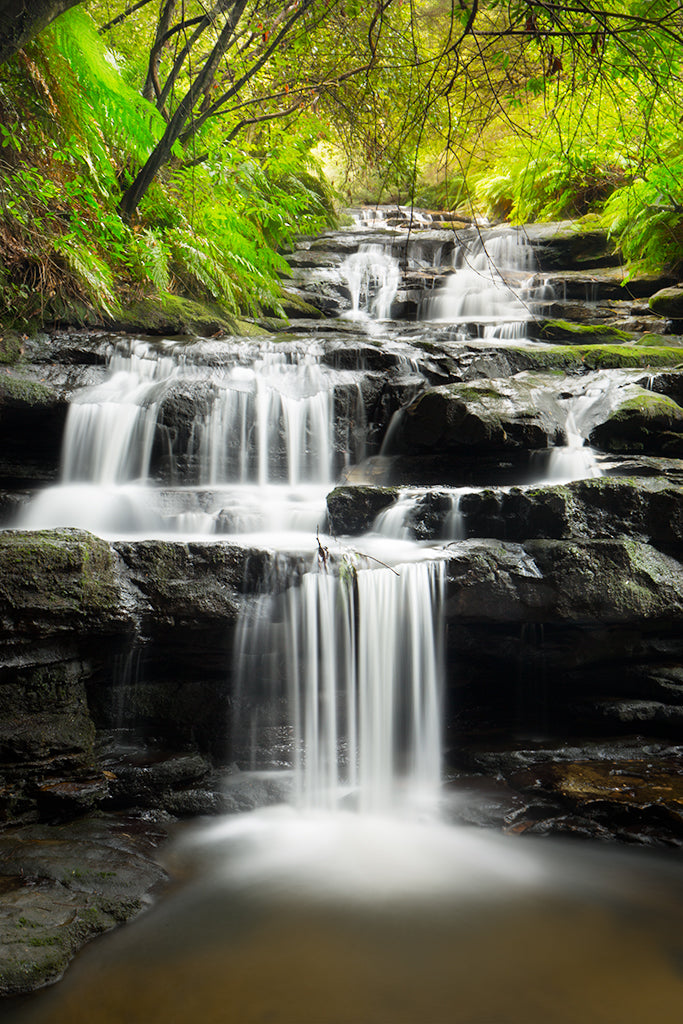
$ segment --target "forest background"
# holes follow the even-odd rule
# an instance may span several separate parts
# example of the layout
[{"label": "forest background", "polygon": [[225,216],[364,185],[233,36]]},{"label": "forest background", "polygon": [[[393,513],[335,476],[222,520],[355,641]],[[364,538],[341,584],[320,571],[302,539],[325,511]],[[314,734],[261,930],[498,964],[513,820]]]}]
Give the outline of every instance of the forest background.
[{"label": "forest background", "polygon": [[115,323],[137,303],[172,308],[187,301],[203,302],[223,317],[280,315],[286,250],[296,234],[317,232],[335,223],[344,204],[393,202],[516,223],[573,218],[602,223],[629,270],[679,270],[683,261],[683,87],[683,6],[661,0],[614,0],[614,4],[488,0],[217,0],[0,0],[0,324],[29,331],[44,323]]}]

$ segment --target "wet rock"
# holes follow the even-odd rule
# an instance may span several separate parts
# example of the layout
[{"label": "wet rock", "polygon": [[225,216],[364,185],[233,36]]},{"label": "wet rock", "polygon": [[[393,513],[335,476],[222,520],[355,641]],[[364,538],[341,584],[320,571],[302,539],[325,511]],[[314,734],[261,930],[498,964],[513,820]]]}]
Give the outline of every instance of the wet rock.
[{"label": "wet rock", "polygon": [[393,504],[396,499],[396,489],[388,487],[359,486],[339,486],[327,495],[327,503],[330,532],[334,535],[355,535],[368,531],[378,514],[386,508]]},{"label": "wet rock", "polygon": [[63,820],[76,817],[100,806],[109,795],[109,780],[103,773],[97,776],[81,778],[76,775],[66,778],[60,778],[41,783],[37,788],[36,797],[38,812],[41,818],[47,820]]},{"label": "wet rock", "polygon": [[622,266],[593,268],[587,273],[583,271],[562,270],[554,272],[548,276],[548,281],[555,287],[558,294],[564,295],[567,299],[582,300],[589,302],[630,298],[646,298],[675,279],[663,274],[636,274],[627,277],[626,268]]},{"label": "wet rock", "polygon": [[662,316],[670,318],[674,320],[683,320],[683,287],[664,287],[652,294],[649,301],[650,308],[656,313]]},{"label": "wet rock", "polygon": [[250,589],[256,589],[266,573],[269,561],[267,552],[247,549],[225,544],[187,543],[157,540],[134,542],[118,541],[113,546],[122,559],[127,571],[127,577],[139,596],[138,614],[142,616],[142,628],[153,633],[175,629],[223,627],[236,621],[240,606],[239,595]]},{"label": "wet rock", "polygon": [[683,458],[683,409],[671,398],[634,386],[623,390],[623,396],[610,415],[591,430],[589,440],[591,444],[606,451],[623,452],[645,452]]},{"label": "wet rock", "polygon": [[107,542],[88,533],[73,529],[31,532],[21,531],[6,531],[0,534],[0,637],[14,645],[24,639],[43,639],[52,635],[66,634],[71,637],[76,629],[83,635],[99,635],[121,632],[130,627],[130,621],[124,608],[112,550]]},{"label": "wet rock", "polygon": [[151,455],[150,471],[155,475],[161,474],[163,478],[173,480],[179,477],[184,480],[196,478],[199,469],[197,446],[195,437],[196,425],[209,415],[218,394],[217,388],[208,380],[200,381],[184,380],[160,385],[158,392],[152,391],[148,399],[149,404],[159,402],[156,418],[154,442]]},{"label": "wet rock", "polygon": [[645,544],[632,541],[569,541],[531,540],[523,545],[469,541],[457,545],[447,563],[448,581],[447,613],[449,618],[476,619],[485,622],[569,622],[579,624],[642,624],[645,620],[652,628],[658,622],[671,628],[683,619],[683,565]]},{"label": "wet rock", "polygon": [[472,451],[545,448],[560,432],[559,424],[561,420],[553,394],[531,375],[520,374],[509,380],[472,381],[467,384],[454,384],[427,390],[402,411],[400,417],[394,418],[383,449],[388,454],[413,454],[437,451],[448,453]]},{"label": "wet rock", "polygon": [[[172,755],[156,753],[152,750],[141,750],[122,758],[110,757],[106,759],[110,798],[113,806],[164,810],[174,815],[185,816],[189,813],[215,813],[219,808],[214,806],[213,792],[201,787],[212,771],[212,765],[207,759],[198,754]],[[211,793],[211,798],[201,795]]]},{"label": "wet rock", "polygon": [[0,834],[0,891],[4,911],[0,918],[0,997],[32,991],[59,979],[75,954],[90,939],[133,917],[149,904],[166,880],[166,872],[152,859],[151,850],[166,836],[164,831],[124,819],[99,817],[95,819],[84,819],[57,827],[33,826],[9,829]]},{"label": "wet rock", "polygon": [[605,345],[613,345],[632,340],[632,335],[611,325],[586,325],[573,323],[565,320],[545,320],[539,319],[530,324],[528,330],[529,336],[549,343],[566,342],[573,344],[586,344],[593,343]]},{"label": "wet rock", "polygon": [[649,540],[654,546],[674,556],[683,554],[683,507],[680,484],[663,476],[637,478],[616,476],[582,480],[563,485],[511,489],[502,491],[488,489],[464,494],[459,502],[467,537],[488,537],[521,542],[531,538],[566,539],[572,537],[589,539],[616,537],[625,533]]},{"label": "wet rock", "polygon": [[0,482],[4,488],[30,486],[56,478],[58,470],[62,435],[69,406],[56,391],[28,373],[5,369],[0,372]]},{"label": "wet rock", "polygon": [[612,262],[613,258],[606,233],[595,220],[567,221],[549,223],[539,223],[524,225],[523,234],[527,241],[533,248],[541,269],[546,270],[579,266],[586,268]]},{"label": "wet rock", "polygon": [[664,371],[650,374],[643,381],[639,381],[642,386],[659,394],[666,395],[680,406],[683,406],[683,370],[666,372]]}]

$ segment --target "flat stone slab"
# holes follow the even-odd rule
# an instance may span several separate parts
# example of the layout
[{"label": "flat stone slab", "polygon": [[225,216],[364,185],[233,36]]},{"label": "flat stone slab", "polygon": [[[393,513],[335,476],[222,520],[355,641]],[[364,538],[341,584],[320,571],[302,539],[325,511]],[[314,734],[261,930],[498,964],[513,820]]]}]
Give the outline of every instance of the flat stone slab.
[{"label": "flat stone slab", "polygon": [[56,826],[33,825],[8,829],[0,835],[0,997],[29,992],[58,980],[77,952],[92,938],[131,918],[149,905],[168,879],[165,871],[154,859],[154,848],[167,837],[165,828],[135,820],[111,816],[97,816]]}]

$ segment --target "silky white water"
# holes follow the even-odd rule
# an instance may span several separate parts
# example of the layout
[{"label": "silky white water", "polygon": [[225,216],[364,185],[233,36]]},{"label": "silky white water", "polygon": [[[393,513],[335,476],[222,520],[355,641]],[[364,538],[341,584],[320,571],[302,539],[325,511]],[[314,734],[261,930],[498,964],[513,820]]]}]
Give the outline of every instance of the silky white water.
[{"label": "silky white water", "polygon": [[[104,383],[80,390],[70,404],[63,443],[61,485],[41,491],[23,511],[20,525],[30,528],[73,525],[109,535],[164,533],[195,534],[234,533],[276,525],[283,529],[314,528],[324,520],[324,496],[334,480],[334,389],[341,376],[322,365],[314,346],[283,351],[253,343],[250,352],[227,350],[220,364],[206,366],[186,360],[184,347],[165,349],[138,342],[128,354],[114,351]],[[172,509],[159,491],[163,482],[204,494],[203,507],[182,509],[182,495]]]},{"label": "silky white water", "polygon": [[521,232],[510,230],[491,237],[477,236],[457,247],[453,261],[453,271],[447,278],[443,287],[437,290],[424,306],[422,319],[446,322],[462,321],[484,325],[484,338],[513,340],[524,337],[526,325],[535,316],[540,304],[553,300],[552,288],[536,273],[533,252]]},{"label": "silky white water", "polygon": [[394,812],[411,804],[434,812],[438,801],[441,766],[442,621],[443,561],[421,561],[363,570],[346,558],[339,576],[325,570],[305,573],[299,583],[277,597],[267,595],[244,613],[239,628],[234,662],[239,696],[252,693],[254,669],[258,666],[261,692],[278,708],[280,699],[287,698],[293,756],[295,805],[304,808],[333,809],[350,801],[360,812]]},{"label": "silky white water", "polygon": [[342,274],[346,278],[351,296],[351,309],[348,315],[352,319],[360,317],[369,317],[376,320],[382,320],[390,318],[391,306],[399,286],[400,275],[398,262],[384,246],[374,243],[364,243],[359,246],[358,251],[347,258],[341,268]]}]

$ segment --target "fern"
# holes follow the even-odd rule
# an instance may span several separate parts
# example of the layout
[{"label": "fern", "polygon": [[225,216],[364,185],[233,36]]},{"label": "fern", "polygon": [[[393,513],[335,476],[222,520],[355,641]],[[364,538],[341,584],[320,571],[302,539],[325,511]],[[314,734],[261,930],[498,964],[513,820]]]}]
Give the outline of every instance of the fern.
[{"label": "fern", "polygon": [[169,245],[162,237],[160,232],[149,229],[144,229],[137,235],[131,235],[131,251],[130,260],[131,268],[137,277],[152,284],[156,288],[161,291],[167,291],[170,285],[170,263],[171,251]]},{"label": "fern", "polygon": [[119,306],[114,290],[112,270],[86,246],[72,235],[66,235],[54,242],[54,249],[63,258],[69,269],[76,277],[88,302],[104,313],[111,316],[118,310]]}]

